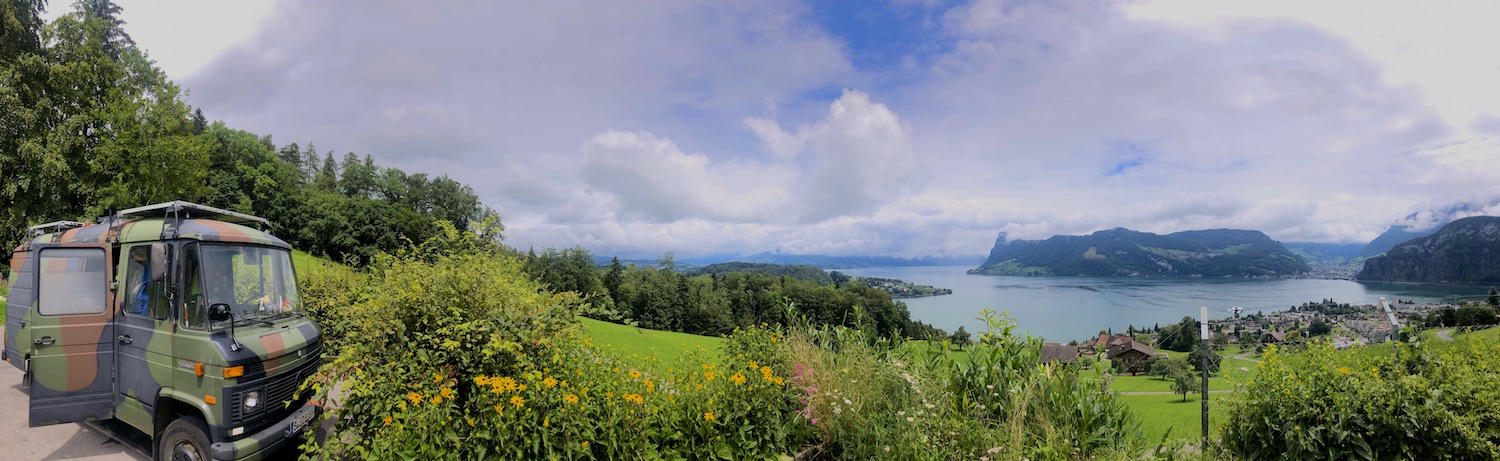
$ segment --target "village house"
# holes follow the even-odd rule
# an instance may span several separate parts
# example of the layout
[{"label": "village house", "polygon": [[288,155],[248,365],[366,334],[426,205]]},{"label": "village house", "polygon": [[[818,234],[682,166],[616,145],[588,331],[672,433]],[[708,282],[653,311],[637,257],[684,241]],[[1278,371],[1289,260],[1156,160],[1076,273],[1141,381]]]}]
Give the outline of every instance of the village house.
[{"label": "village house", "polygon": [[1131,337],[1123,335],[1101,335],[1091,344],[1096,348],[1101,349],[1106,353],[1105,357],[1116,364],[1117,369],[1134,374],[1144,373],[1148,371],[1146,367],[1148,360],[1158,354],[1151,346],[1140,342]]},{"label": "village house", "polygon": [[1047,343],[1043,345],[1041,353],[1041,362],[1046,363],[1054,363],[1062,365],[1070,364],[1076,362],[1081,355],[1079,346],[1061,344],[1059,343]]}]

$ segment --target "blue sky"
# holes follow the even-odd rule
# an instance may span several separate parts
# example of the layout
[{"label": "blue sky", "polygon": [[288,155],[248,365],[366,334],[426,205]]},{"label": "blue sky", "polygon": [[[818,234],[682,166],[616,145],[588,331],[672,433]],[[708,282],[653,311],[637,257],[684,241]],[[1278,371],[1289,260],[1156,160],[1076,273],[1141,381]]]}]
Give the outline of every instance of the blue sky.
[{"label": "blue sky", "polygon": [[850,2],[829,1],[408,3],[400,2],[150,2],[121,0],[128,31],[210,117],[284,142],[315,143],[321,151],[369,153],[384,165],[451,176],[471,185],[506,221],[508,243],[521,246],[583,246],[597,253],[637,257],[761,252],[914,256],[985,254],[1001,230],[1018,239],[1120,227],[1156,232],[1223,227],[1257,229],[1283,241],[1364,242],[1410,214],[1463,202],[1480,203],[1477,213],[1500,213],[1500,182],[1490,166],[1500,163],[1500,32],[1488,22],[1500,14],[1496,2],[1275,1],[1251,2],[1170,0],[1057,2],[991,0]]}]

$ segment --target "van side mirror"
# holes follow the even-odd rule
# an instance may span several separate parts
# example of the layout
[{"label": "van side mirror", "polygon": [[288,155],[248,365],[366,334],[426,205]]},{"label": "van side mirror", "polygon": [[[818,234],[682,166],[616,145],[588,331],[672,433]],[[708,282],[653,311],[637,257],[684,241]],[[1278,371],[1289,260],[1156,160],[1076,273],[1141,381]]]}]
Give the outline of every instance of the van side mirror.
[{"label": "van side mirror", "polygon": [[150,279],[154,282],[160,282],[167,278],[167,268],[169,264],[168,258],[169,246],[165,243],[153,243],[151,249],[149,269],[150,273]]},{"label": "van side mirror", "polygon": [[231,308],[228,304],[222,303],[217,303],[208,307],[208,319],[212,322],[219,322],[226,321],[231,319]]}]

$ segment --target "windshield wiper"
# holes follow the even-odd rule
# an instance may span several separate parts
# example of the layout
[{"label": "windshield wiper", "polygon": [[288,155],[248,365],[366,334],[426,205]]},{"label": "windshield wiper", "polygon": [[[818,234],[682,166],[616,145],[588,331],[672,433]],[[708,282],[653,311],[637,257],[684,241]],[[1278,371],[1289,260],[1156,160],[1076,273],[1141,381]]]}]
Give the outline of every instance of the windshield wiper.
[{"label": "windshield wiper", "polygon": [[239,323],[243,322],[250,323],[261,323],[268,326],[274,326],[274,323],[268,320],[263,319],[259,318],[250,318],[246,319],[242,319],[234,323]]}]

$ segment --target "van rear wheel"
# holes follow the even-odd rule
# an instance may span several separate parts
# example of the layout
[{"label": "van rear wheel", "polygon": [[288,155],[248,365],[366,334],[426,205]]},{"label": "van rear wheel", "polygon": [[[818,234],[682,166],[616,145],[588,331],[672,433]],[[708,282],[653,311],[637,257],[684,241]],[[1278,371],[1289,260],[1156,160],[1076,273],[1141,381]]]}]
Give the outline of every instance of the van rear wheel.
[{"label": "van rear wheel", "polygon": [[163,432],[162,436],[157,446],[156,461],[204,461],[209,460],[209,441],[205,424],[202,419],[196,416],[181,416],[169,424]]}]

